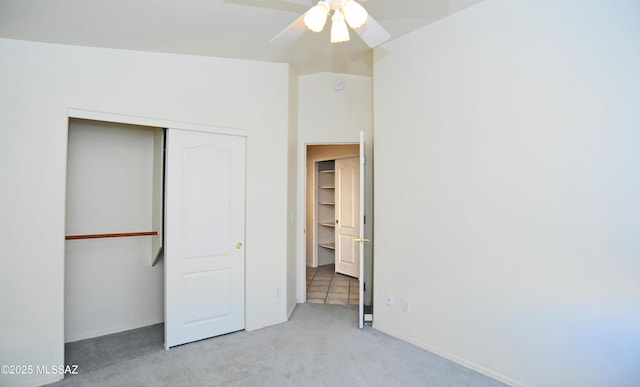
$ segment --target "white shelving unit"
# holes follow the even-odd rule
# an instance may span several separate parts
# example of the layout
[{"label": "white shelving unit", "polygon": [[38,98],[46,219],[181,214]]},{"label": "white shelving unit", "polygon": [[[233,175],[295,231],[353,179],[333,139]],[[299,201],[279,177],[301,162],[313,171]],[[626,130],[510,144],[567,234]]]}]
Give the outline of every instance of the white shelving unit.
[{"label": "white shelving unit", "polygon": [[335,260],[335,160],[316,162],[317,174],[317,203],[316,207],[318,224],[317,243],[318,264],[321,265],[333,263]]}]

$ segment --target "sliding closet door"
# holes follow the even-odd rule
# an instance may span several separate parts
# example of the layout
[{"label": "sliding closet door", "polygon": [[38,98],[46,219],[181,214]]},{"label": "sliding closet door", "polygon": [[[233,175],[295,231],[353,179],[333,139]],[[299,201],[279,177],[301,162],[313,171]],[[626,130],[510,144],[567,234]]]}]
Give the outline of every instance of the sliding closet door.
[{"label": "sliding closet door", "polygon": [[169,347],[244,329],[244,246],[245,137],[170,129],[167,132],[167,148],[165,193],[165,347]]}]

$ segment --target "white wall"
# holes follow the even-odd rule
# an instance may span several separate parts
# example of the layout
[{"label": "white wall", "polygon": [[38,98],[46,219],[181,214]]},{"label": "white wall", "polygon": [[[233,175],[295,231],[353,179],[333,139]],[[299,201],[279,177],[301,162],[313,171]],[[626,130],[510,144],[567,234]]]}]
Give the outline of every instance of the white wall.
[{"label": "white wall", "polygon": [[[3,243],[0,265],[1,292],[12,297],[0,297],[0,364],[63,365],[64,326],[63,322],[66,149],[69,107],[126,115],[244,129],[248,130],[247,153],[246,241],[246,327],[250,330],[286,321],[286,297],[276,297],[276,288],[286,288],[287,217],[288,66],[284,64],[54,45],[0,39],[0,156],[0,194],[1,200],[0,233]],[[21,377],[0,375],[0,384],[31,385],[52,381],[56,376],[33,375]]]},{"label": "white wall", "polygon": [[[318,73],[299,76],[299,139],[301,143],[312,144],[321,144],[341,142],[357,143],[359,139],[359,131],[364,130],[370,132],[372,127],[372,77],[332,73]],[[344,89],[340,91],[333,89],[334,81],[344,80],[345,85]]]},{"label": "white wall", "polygon": [[[299,76],[298,155],[298,201],[299,227],[298,241],[302,242],[298,245],[299,275],[299,280],[298,296],[300,301],[305,293],[304,281],[305,275],[306,257],[311,248],[307,243],[302,243],[306,238],[305,232],[306,216],[306,197],[305,192],[306,178],[306,146],[311,144],[358,143],[360,131],[364,131],[370,139],[373,125],[372,106],[372,77],[333,73],[318,73]],[[333,88],[336,81],[343,81],[346,86],[340,91]],[[372,203],[372,199],[367,202]]]},{"label": "white wall", "polygon": [[[151,231],[156,229],[152,226],[154,161],[155,152],[154,137],[162,129],[73,119],[69,121],[66,201],[66,235]],[[69,342],[162,322],[164,313],[163,260],[151,267],[153,237],[143,237],[73,240],[65,241],[65,341]]]},{"label": "white wall", "polygon": [[[640,386],[640,181],[638,170],[640,163],[640,27],[638,1],[562,1],[486,0],[455,15],[383,46],[376,52],[374,76],[375,148],[375,327],[515,384],[538,386]],[[402,313],[400,299],[410,299],[410,313]],[[386,306],[386,293],[393,293],[396,303],[391,307]]]}]

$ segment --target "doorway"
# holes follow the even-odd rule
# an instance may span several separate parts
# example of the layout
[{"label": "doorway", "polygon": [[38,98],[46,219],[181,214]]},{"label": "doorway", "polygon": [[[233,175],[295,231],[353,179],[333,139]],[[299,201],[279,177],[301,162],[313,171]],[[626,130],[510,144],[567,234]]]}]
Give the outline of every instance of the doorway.
[{"label": "doorway", "polygon": [[92,120],[70,118],[68,130],[66,229],[65,256],[65,342],[71,342],[161,323],[163,319],[164,265],[162,260],[152,265],[162,238],[162,128]]},{"label": "doorway", "polygon": [[353,164],[359,172],[359,144],[325,144],[323,145],[308,145],[306,149],[306,273],[306,301],[313,303],[342,304],[358,304],[359,296],[359,276],[357,268],[359,264],[359,255],[353,250],[356,246],[353,226],[359,218],[359,206],[353,197],[359,197],[357,176],[344,174],[342,165],[349,164],[349,171],[353,172]]}]

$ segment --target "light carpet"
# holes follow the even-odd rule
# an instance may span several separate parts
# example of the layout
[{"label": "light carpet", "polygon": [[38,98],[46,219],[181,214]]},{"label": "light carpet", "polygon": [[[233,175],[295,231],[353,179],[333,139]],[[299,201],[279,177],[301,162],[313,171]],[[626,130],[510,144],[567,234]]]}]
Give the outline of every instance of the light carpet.
[{"label": "light carpet", "polygon": [[49,386],[505,386],[495,380],[369,327],[361,330],[357,328],[357,306],[310,304],[299,304],[289,322],[250,332],[242,331],[173,348],[166,352],[163,347],[163,324],[77,342],[66,345],[66,364],[78,364],[79,375],[67,375],[64,380]]}]

